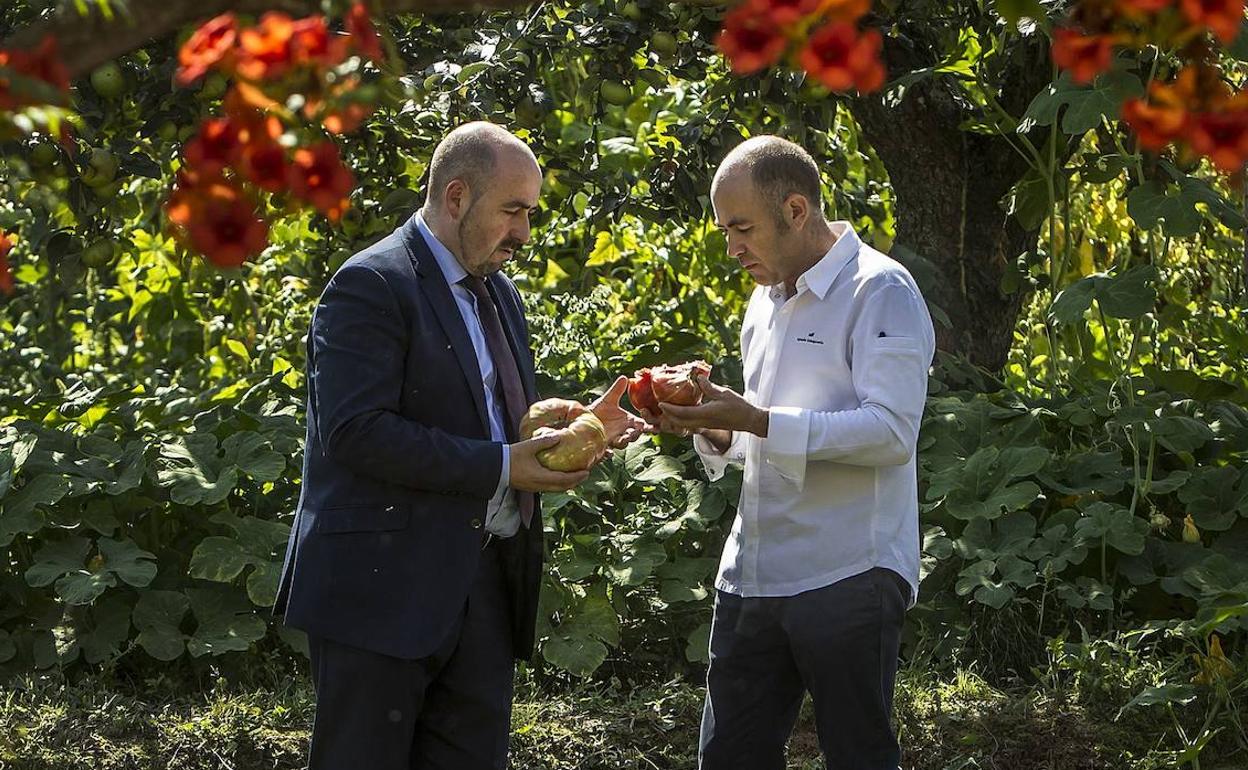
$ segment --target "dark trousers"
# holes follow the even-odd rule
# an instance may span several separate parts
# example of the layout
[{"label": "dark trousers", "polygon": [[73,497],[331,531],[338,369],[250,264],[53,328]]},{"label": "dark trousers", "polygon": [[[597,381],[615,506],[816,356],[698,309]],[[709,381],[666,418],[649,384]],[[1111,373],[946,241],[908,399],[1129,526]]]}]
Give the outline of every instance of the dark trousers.
[{"label": "dark trousers", "polygon": [[820,745],[829,770],[896,770],[901,755],[890,721],[902,622],[910,588],[900,576],[886,568],[875,568],[826,587],[783,598],[745,598],[723,592],[717,594],[710,641],[711,655],[699,753],[700,770],[785,770],[785,746],[797,718],[805,691],[811,692]]},{"label": "dark trousers", "polygon": [[416,660],[394,658],[320,638],[309,638],[312,673],[317,702],[308,770],[501,770],[506,766],[514,669],[510,606],[496,545],[482,551],[481,563],[459,624],[432,656]]}]

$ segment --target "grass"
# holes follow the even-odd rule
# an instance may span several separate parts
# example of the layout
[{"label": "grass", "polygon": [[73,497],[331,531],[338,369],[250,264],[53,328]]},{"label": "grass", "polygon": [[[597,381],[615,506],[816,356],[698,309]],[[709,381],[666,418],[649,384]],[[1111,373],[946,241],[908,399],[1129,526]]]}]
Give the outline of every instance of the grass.
[{"label": "grass", "polygon": [[[159,676],[139,684],[101,675],[71,683],[53,676],[15,679],[0,693],[0,767],[4,770],[285,770],[303,767],[314,702],[304,669],[293,675],[275,675],[264,687],[247,687],[220,679],[199,688]],[[1174,766],[1163,715],[1135,710],[1119,721],[1112,719],[1123,699],[1104,689],[1065,693],[1053,687],[998,687],[965,670],[940,679],[907,669],[899,677],[895,709],[907,770],[1042,770],[1152,770]],[[512,767],[530,770],[658,770],[694,768],[702,695],[699,683],[679,680],[624,686],[617,682],[539,683],[532,674],[520,674],[513,717]],[[809,770],[822,767],[808,702],[790,743],[790,768]],[[1213,743],[1201,756],[1201,770],[1226,770],[1248,766],[1248,756],[1224,740],[1225,757],[1217,757]]]}]

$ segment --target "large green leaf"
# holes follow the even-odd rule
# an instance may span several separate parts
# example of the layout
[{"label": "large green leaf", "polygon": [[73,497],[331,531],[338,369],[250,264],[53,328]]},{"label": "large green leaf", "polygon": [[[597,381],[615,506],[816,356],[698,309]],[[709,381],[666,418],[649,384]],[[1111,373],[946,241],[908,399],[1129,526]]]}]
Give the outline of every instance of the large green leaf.
[{"label": "large green leaf", "polygon": [[1248,515],[1248,471],[1232,466],[1200,468],[1178,492],[1179,499],[1184,502],[1195,523],[1203,530],[1223,531],[1229,529],[1239,517]]},{"label": "large green leaf", "polygon": [[247,651],[251,644],[264,637],[266,630],[265,620],[256,614],[252,605],[244,595],[223,586],[217,589],[188,589],[187,593],[194,616],[198,624],[187,644],[188,651],[196,658],[207,654],[218,655],[231,651]]},{"label": "large green leaf", "polygon": [[588,677],[606,660],[607,648],[603,643],[591,637],[582,636],[574,637],[552,636],[542,645],[542,655],[548,662],[561,669],[578,676]]},{"label": "large green leaf", "polygon": [[1072,136],[1082,134],[1099,126],[1103,118],[1117,119],[1124,101],[1143,94],[1143,86],[1138,77],[1128,72],[1115,70],[1098,77],[1091,85],[1077,85],[1072,81],[1068,72],[1064,72],[1057,81],[1040,92],[1026,110],[1018,132],[1027,132],[1033,125],[1046,126],[1053,124],[1062,108],[1066,109],[1061,121],[1061,131]]},{"label": "large green leaf", "polygon": [[102,538],[97,541],[97,546],[103,561],[103,569],[114,574],[127,584],[137,587],[144,587],[151,583],[157,573],[158,568],[155,562],[156,555],[139,548],[134,542],[129,540],[119,541],[108,538]]},{"label": "large green leaf", "polygon": [[1138,554],[1143,552],[1145,545],[1145,538],[1149,531],[1148,522],[1142,518],[1135,516],[1126,507],[1102,501],[1089,506],[1083,513],[1083,517],[1076,523],[1075,531],[1076,536],[1087,541],[1095,541],[1103,538],[1105,542],[1116,550],[1128,554]]},{"label": "large green leaf", "polygon": [[1010,447],[1002,450],[989,446],[978,450],[960,466],[953,466],[932,476],[928,494],[929,500],[943,495],[945,504],[951,514],[960,519],[995,518],[1003,513],[1025,507],[1043,496],[1039,487],[1035,482],[1015,480],[1037,473],[1045,464],[1049,456],[1048,450],[1043,447],[1018,448]]},{"label": "large green leaf", "polygon": [[188,598],[182,592],[150,590],[142,592],[133,612],[133,623],[139,634],[136,641],[152,657],[162,661],[170,661],[179,658],[186,649],[186,636],[180,629],[181,622],[190,606]]}]

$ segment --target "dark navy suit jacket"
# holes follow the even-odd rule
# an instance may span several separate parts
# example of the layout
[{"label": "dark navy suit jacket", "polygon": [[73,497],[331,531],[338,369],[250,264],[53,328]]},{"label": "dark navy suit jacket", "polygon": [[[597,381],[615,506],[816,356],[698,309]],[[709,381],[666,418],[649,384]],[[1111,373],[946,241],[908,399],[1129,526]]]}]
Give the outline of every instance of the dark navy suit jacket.
[{"label": "dark navy suit jacket", "polygon": [[[307,343],[307,428],[302,491],[291,534],[274,611],[284,615],[287,625],[336,642],[412,660],[431,654],[458,622],[481,556],[487,503],[497,488],[502,466],[502,445],[491,440],[482,380],[471,341],[446,280],[412,218],[383,240],[350,258],[332,277],[315,310]],[[504,563],[512,599],[513,644],[517,658],[531,656],[543,551],[541,517],[535,515],[532,525],[506,541]],[[529,403],[535,400],[534,368],[520,296],[510,280],[498,272],[487,280],[509,337]]]}]

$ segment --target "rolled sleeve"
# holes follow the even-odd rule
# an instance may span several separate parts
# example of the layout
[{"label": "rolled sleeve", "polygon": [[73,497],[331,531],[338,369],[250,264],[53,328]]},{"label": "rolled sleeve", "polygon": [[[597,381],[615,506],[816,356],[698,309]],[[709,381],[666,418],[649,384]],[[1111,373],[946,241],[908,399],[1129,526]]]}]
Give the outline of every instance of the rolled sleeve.
[{"label": "rolled sleeve", "polygon": [[810,452],[809,443],[812,414],[811,410],[801,408],[780,406],[770,408],[768,416],[768,434],[762,445],[764,461],[774,468],[781,476],[794,483],[799,490],[804,486],[806,467]]},{"label": "rolled sleeve", "polygon": [[745,447],[747,434],[740,431],[733,431],[730,446],[721,454],[712,443],[701,435],[695,434],[693,438],[694,447],[700,458],[707,476],[712,482],[721,478],[730,464],[743,464],[745,460]]}]

